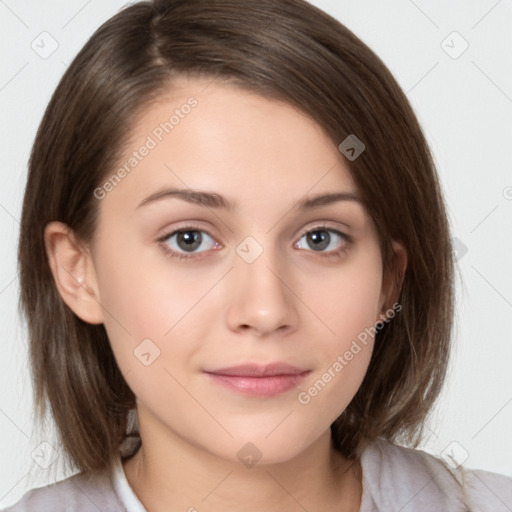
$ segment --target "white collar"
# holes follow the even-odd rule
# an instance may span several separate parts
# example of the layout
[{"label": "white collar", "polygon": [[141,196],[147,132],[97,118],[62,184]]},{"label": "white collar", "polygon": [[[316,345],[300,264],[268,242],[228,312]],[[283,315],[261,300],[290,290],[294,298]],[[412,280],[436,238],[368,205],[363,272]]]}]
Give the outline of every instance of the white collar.
[{"label": "white collar", "polygon": [[128,512],[147,512],[142,504],[129,484],[124,471],[120,456],[116,461],[114,472],[114,485],[117,495]]}]

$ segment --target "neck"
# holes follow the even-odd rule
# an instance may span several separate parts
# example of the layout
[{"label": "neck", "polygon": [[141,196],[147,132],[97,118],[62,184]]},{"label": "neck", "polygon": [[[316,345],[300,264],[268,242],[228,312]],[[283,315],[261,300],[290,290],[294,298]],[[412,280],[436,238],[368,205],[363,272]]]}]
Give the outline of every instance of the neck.
[{"label": "neck", "polygon": [[359,510],[362,489],[360,464],[350,462],[332,447],[330,429],[297,456],[287,461],[271,464],[246,465],[221,458],[167,431],[165,435],[158,435],[154,430],[147,436],[141,423],[140,428],[142,446],[134,456],[124,463],[124,469],[128,482],[148,512],[156,512],[173,510],[218,512],[240,507],[247,512],[295,510],[340,510],[354,512]]}]

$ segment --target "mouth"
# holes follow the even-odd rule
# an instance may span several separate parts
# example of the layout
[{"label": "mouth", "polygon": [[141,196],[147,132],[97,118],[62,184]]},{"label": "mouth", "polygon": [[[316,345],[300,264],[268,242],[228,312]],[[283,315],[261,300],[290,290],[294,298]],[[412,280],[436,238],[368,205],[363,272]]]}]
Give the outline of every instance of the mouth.
[{"label": "mouth", "polygon": [[274,363],[262,366],[257,364],[249,363],[220,369],[204,371],[214,382],[236,392],[247,395],[264,397],[275,396],[296,387],[312,370],[306,370],[282,363]]}]

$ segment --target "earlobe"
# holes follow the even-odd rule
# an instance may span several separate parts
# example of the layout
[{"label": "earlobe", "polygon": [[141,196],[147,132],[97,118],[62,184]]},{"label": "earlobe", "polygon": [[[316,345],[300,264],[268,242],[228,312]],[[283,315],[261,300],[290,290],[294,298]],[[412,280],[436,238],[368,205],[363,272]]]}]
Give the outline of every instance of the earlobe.
[{"label": "earlobe", "polygon": [[60,296],[75,314],[84,321],[93,324],[103,323],[103,312],[100,304],[96,277],[93,263],[89,250],[77,241],[71,229],[64,223],[53,221],[46,225],[44,235],[45,246],[48,260],[55,284]]}]

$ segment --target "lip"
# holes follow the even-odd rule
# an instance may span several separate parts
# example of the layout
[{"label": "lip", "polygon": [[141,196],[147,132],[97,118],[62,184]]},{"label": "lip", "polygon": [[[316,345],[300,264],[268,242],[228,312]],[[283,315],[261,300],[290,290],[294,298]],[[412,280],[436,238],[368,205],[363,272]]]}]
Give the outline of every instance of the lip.
[{"label": "lip", "polygon": [[224,368],[213,370],[205,370],[206,373],[211,373],[219,375],[233,376],[264,377],[280,375],[297,375],[309,370],[302,369],[285,363],[276,362],[263,365],[255,363],[247,363]]},{"label": "lip", "polygon": [[213,381],[232,390],[246,395],[255,396],[275,396],[296,387],[299,383],[311,371],[302,369],[283,363],[273,363],[265,365],[261,365],[250,363],[220,369],[204,371]]}]

